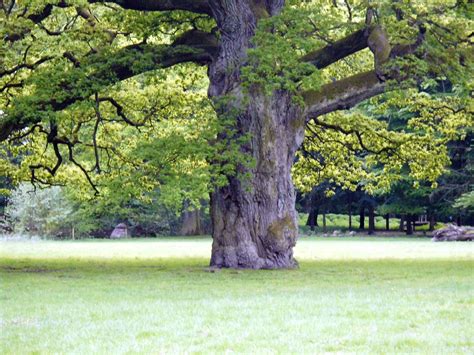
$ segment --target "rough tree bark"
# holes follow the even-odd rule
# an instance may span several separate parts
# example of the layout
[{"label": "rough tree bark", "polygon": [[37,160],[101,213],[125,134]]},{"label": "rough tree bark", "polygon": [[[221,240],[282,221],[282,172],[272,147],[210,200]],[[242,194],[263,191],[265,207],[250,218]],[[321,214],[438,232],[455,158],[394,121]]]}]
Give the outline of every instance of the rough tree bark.
[{"label": "rough tree bark", "polygon": [[[293,104],[290,96],[283,92],[276,92],[272,97],[267,97],[257,89],[250,89],[251,100],[246,100],[240,77],[240,69],[245,63],[246,55],[259,18],[279,11],[284,2],[274,2],[273,6],[268,7],[264,1],[230,1],[209,1],[221,34],[221,38],[218,58],[211,64],[209,72],[210,82],[209,95],[217,103],[219,115],[225,117],[230,114],[235,115],[235,128],[239,135],[249,135],[250,141],[241,148],[243,152],[252,156],[255,162],[254,169],[243,166],[237,167],[240,173],[250,172],[250,178],[242,180],[234,176],[228,176],[228,185],[216,189],[211,195],[211,213],[213,225],[213,242],[211,260],[211,267],[251,268],[294,268],[297,264],[292,254],[297,235],[297,214],[295,208],[295,194],[290,173],[296,151],[302,142],[304,134],[304,118],[300,109]],[[226,97],[225,104],[219,102],[222,97]],[[225,132],[220,138],[225,139]]]}]

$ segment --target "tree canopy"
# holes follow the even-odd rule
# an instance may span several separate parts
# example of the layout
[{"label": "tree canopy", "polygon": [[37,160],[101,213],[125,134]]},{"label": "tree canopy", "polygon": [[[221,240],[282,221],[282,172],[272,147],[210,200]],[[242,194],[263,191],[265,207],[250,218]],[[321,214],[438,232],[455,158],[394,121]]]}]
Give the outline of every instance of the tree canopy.
[{"label": "tree canopy", "polygon": [[[139,179],[133,178],[133,184],[153,185],[168,175],[161,170],[180,155],[180,164],[194,169],[206,163],[205,144],[217,131],[213,110],[206,97],[205,68],[198,67],[209,62],[216,50],[218,37],[210,8],[206,1],[57,1],[3,1],[2,8],[4,45],[2,51],[1,73],[2,138],[10,141],[2,157],[23,154],[20,170],[3,161],[3,170],[18,180],[30,176],[35,183],[63,182],[67,179],[87,180],[92,186],[105,185],[119,165],[122,176],[136,172],[136,163],[146,170],[151,164],[158,178],[151,178],[149,170]],[[367,189],[387,188],[395,178],[403,165],[408,164],[414,178],[435,181],[447,163],[445,143],[459,134],[459,129],[472,124],[472,104],[468,95],[473,77],[465,74],[472,71],[472,34],[469,30],[471,7],[464,2],[388,1],[377,2],[323,1],[290,1],[279,16],[262,15],[244,74],[247,85],[261,84],[269,92],[282,89],[294,92],[307,103],[308,111],[330,90],[337,90],[340,85],[364,86],[383,75],[388,79],[370,89],[381,93],[388,85],[394,92],[372,100],[365,108],[348,114],[342,111],[322,116],[325,112],[313,112],[295,171],[298,187],[308,189],[325,178],[351,188],[364,181]],[[389,111],[400,110],[412,114],[407,131],[393,131],[388,121],[379,117]],[[450,94],[434,98],[426,89],[444,80],[450,83]],[[146,155],[150,149],[160,149],[165,155],[150,159]],[[409,80],[403,81],[404,91],[395,86],[410,73]],[[340,108],[353,105],[338,98]],[[95,173],[108,172],[112,173],[105,180]],[[371,69],[371,55],[376,59],[375,69]],[[323,111],[332,110],[328,101]],[[389,57],[398,58],[386,65]],[[169,141],[163,139],[168,131]]]},{"label": "tree canopy", "polygon": [[[408,174],[415,184],[428,179],[433,185],[449,163],[446,143],[465,136],[465,130],[472,126],[473,48],[472,44],[473,10],[471,1],[339,0],[288,1],[276,0],[219,1],[215,0],[110,0],[2,1],[0,5],[2,46],[0,69],[0,173],[16,182],[27,179],[38,186],[72,183],[80,196],[107,195],[118,189],[123,196],[146,199],[149,192],[160,189],[171,204],[179,205],[184,198],[195,203],[209,191],[214,191],[213,209],[222,209],[224,214],[213,214],[213,222],[235,237],[249,233],[252,243],[272,244],[278,234],[290,241],[275,248],[257,248],[259,257],[285,263],[282,249],[291,250],[294,240],[285,230],[295,230],[294,195],[289,172],[293,173],[296,186],[306,192],[325,180],[350,189],[361,187],[371,193],[388,190],[393,183]],[[237,210],[246,232],[225,229]],[[294,154],[301,147],[292,170]],[[247,204],[254,206],[245,211],[240,210]]]}]

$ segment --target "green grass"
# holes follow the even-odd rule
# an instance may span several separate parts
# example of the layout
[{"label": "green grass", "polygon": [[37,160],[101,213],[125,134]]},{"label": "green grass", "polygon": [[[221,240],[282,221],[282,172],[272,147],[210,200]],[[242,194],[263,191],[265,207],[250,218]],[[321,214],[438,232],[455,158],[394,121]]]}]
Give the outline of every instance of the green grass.
[{"label": "green grass", "polygon": [[474,288],[474,243],[433,243],[426,239],[364,238],[301,238],[295,251],[301,267],[297,270],[263,271],[224,270],[210,273],[207,267],[211,241],[206,238],[164,238],[149,240],[105,241],[0,241],[0,305],[1,313],[0,350],[1,354],[46,353],[218,353],[229,352],[246,353],[359,352],[382,353],[473,353]]}]

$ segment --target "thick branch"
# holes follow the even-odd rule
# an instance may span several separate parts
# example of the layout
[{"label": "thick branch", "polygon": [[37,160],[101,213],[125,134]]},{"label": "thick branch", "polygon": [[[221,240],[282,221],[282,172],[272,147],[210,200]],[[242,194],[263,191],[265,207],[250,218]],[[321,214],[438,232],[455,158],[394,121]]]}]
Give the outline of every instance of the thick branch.
[{"label": "thick branch", "polygon": [[368,47],[369,47],[374,54],[377,67],[388,59],[391,49],[386,34],[381,27],[377,25],[375,26],[372,25],[358,30],[347,36],[337,41],[315,51],[309,53],[302,57],[301,60],[315,65],[318,69],[322,69],[342,59]]},{"label": "thick branch", "polygon": [[[344,109],[348,109],[369,98],[377,95],[383,92],[385,87],[384,80],[391,79],[402,81],[405,79],[393,72],[388,73],[384,71],[384,67],[391,59],[414,53],[424,40],[424,28],[420,26],[420,33],[416,40],[413,44],[401,46],[391,46],[386,33],[379,25],[371,27],[365,42],[374,55],[374,70],[362,73],[325,85],[318,91],[309,91],[302,94],[306,105],[306,120],[334,111]],[[328,54],[330,50],[321,52]]]},{"label": "thick branch", "polygon": [[212,15],[212,13],[207,0],[89,0],[89,3],[104,3],[102,2],[114,3],[126,9],[145,11],[162,11],[183,10],[203,14]]},{"label": "thick branch", "polygon": [[368,46],[367,42],[370,32],[370,28],[363,28],[341,39],[334,43],[328,45],[313,52],[311,52],[302,57],[301,61],[309,62],[314,65],[319,69],[324,68],[340,60],[365,48]]},{"label": "thick branch", "polygon": [[375,70],[357,74],[353,76],[322,86],[320,90],[316,91],[309,91],[302,94],[307,107],[306,114],[307,120],[333,111],[351,108],[360,102],[373,96],[380,94],[384,91],[385,84],[378,79]]},{"label": "thick branch", "polygon": [[[39,23],[49,16],[51,15],[53,9],[53,4],[46,4],[44,8],[38,13],[32,14],[27,17],[30,20],[35,23]],[[67,1],[58,1],[54,6],[62,7],[63,8],[68,6],[66,2]]]},{"label": "thick branch", "polygon": [[[126,9],[145,11],[166,11],[181,10],[190,11],[190,12],[212,16],[212,12],[208,4],[208,0],[88,0],[89,3],[114,3]],[[71,6],[70,2],[66,0],[62,0],[53,4],[45,4],[42,10],[37,13],[33,13],[26,17],[35,24],[39,24],[45,19],[51,15],[53,10],[54,6],[64,8]],[[10,42],[14,42],[22,39],[32,30],[28,28],[24,28],[20,32],[7,34],[4,39]],[[92,20],[88,13],[88,10],[82,7],[78,7],[78,15],[84,18],[92,25]]]}]

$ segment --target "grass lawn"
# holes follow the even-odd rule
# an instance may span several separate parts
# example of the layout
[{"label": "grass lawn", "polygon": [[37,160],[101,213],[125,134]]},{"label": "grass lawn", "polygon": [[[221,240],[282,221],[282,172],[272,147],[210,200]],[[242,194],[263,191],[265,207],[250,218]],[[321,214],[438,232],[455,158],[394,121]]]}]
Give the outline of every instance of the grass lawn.
[{"label": "grass lawn", "polygon": [[185,352],[218,353],[228,352],[247,353],[356,352],[389,353],[415,352],[430,353],[474,353],[474,243],[433,243],[426,239],[364,238],[304,238],[299,241],[295,253],[300,262],[300,269],[279,271],[244,271],[226,270],[211,272],[206,269],[211,243],[209,238],[171,238],[118,241],[0,241],[0,354],[44,353],[181,353]]}]

